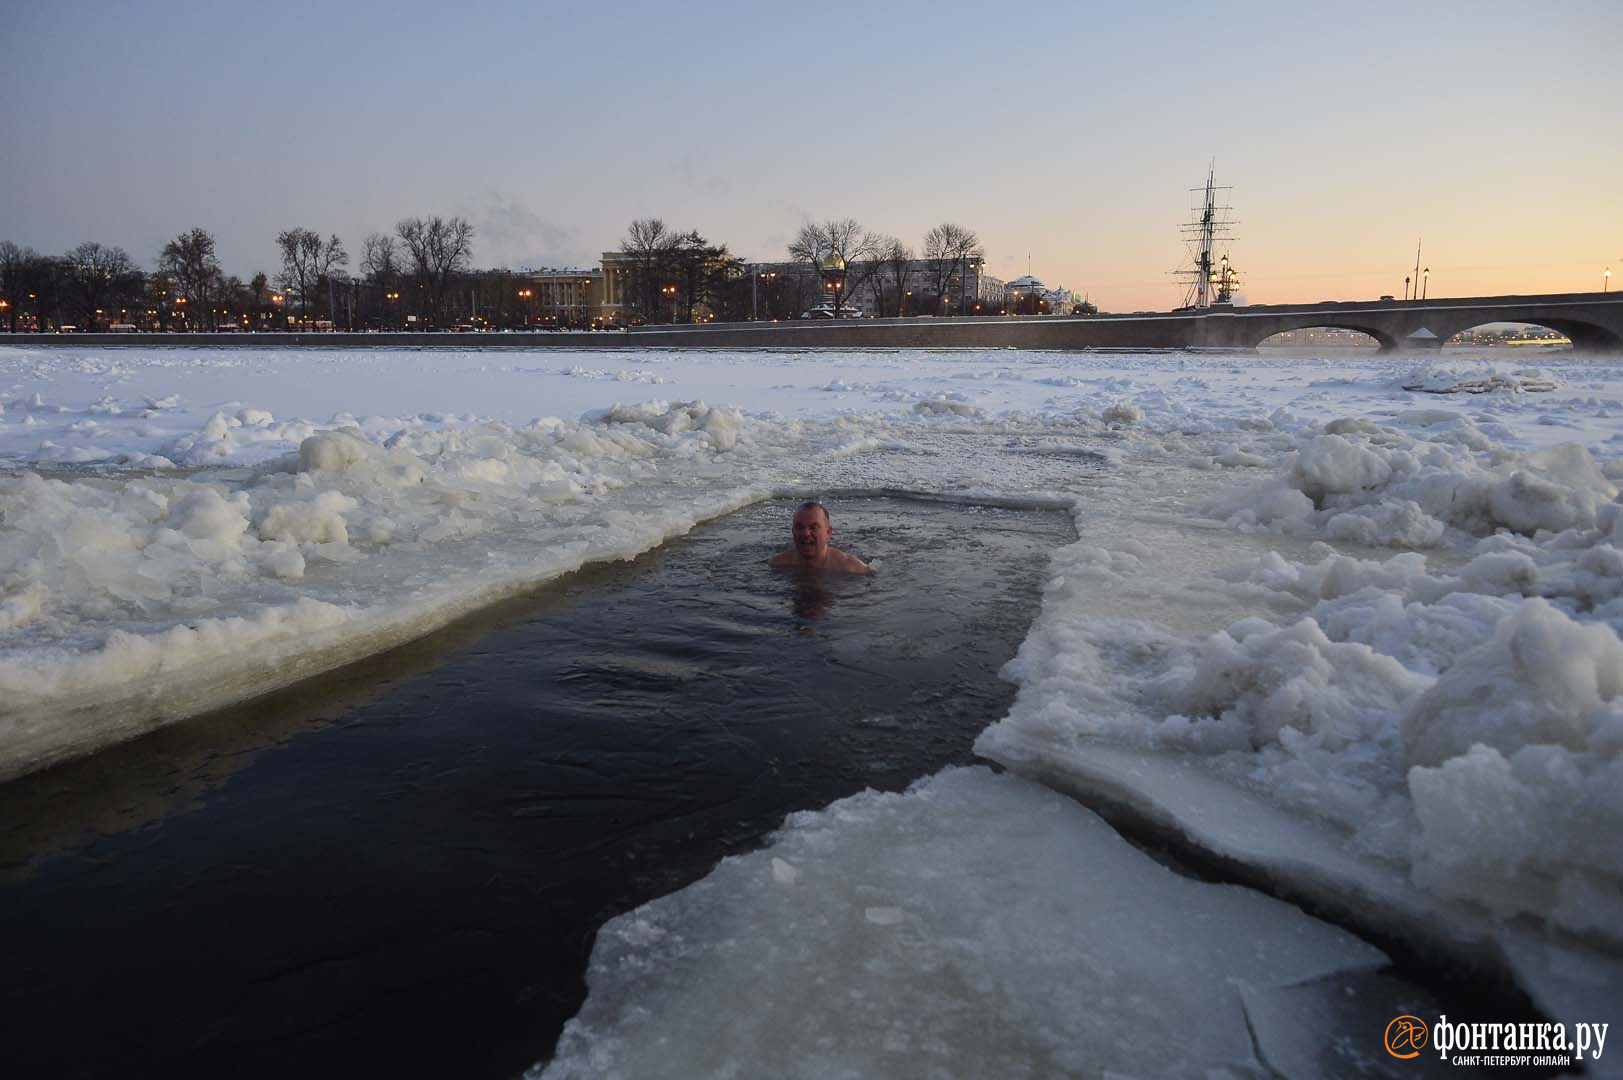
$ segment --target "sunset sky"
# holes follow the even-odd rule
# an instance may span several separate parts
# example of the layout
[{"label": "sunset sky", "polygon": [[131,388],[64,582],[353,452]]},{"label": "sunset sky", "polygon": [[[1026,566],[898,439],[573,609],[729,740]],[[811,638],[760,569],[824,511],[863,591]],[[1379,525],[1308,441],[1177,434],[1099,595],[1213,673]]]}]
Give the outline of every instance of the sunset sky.
[{"label": "sunset sky", "polygon": [[8,2],[0,30],[0,237],[54,255],[86,239],[120,245],[149,269],[165,241],[196,225],[213,232],[227,273],[277,272],[275,233],[294,225],[340,235],[358,260],[362,237],[412,215],[464,215],[476,225],[478,266],[585,266],[620,242],[631,219],[650,215],[700,232],[750,259],[777,260],[803,220],[848,216],[917,247],[930,226],[951,220],[978,231],[997,277],[1025,274],[1086,293],[1105,310],[1168,309],[1183,298],[1170,274],[1185,257],[1178,230],[1212,159],[1239,221],[1230,249],[1250,303],[1368,298],[1401,291],[1422,237],[1432,296],[1600,290],[1605,265],[1623,288],[1623,11],[1618,1],[1527,3],[999,5],[894,2],[876,6],[750,3],[353,3],[87,2],[70,5]]}]

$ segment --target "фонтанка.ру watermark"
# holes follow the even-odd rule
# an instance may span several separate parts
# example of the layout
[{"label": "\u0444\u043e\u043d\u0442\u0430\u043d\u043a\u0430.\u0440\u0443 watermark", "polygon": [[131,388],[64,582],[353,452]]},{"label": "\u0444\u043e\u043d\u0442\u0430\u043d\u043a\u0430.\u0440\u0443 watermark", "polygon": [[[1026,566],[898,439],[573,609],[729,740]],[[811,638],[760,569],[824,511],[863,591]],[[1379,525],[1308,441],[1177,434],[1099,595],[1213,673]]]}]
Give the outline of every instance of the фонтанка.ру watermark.
[{"label": "\u0444\u043e\u043d\u0442\u0430\u043d\u043a\u0430.\u0440\u0443 watermark", "polygon": [[1416,1058],[1429,1046],[1452,1065],[1485,1066],[1567,1065],[1584,1060],[1587,1052],[1597,1062],[1602,1056],[1609,1023],[1575,1023],[1570,1040],[1564,1023],[1449,1023],[1444,1013],[1430,1026],[1421,1018],[1407,1015],[1394,1018],[1385,1029],[1385,1047],[1392,1056],[1402,1059]]}]

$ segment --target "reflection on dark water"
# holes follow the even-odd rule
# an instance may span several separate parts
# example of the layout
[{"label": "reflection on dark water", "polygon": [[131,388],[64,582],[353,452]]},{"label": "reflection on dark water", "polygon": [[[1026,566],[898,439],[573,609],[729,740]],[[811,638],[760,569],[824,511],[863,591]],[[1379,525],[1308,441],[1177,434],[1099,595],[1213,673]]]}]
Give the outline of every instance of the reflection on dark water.
[{"label": "reflection on dark water", "polygon": [[[166,817],[199,807],[204,796],[253,763],[260,753],[343,718],[346,710],[379,697],[401,681],[433,669],[458,650],[471,646],[492,629],[546,605],[545,595],[501,603],[434,634],[244,705],[236,706],[158,730],[133,742],[68,763],[26,781],[0,785],[0,883],[28,874],[41,861],[94,843],[98,838],[154,825]],[[577,585],[587,585],[604,571],[590,567],[577,576]]]},{"label": "reflection on dark water", "polygon": [[7,1056],[17,1075],[510,1075],[548,1054],[564,1020],[579,1007],[592,935],[605,918],[702,877],[720,856],[754,846],[792,810],[818,807],[865,787],[892,789],[969,756],[974,734],[1006,710],[1013,689],[995,678],[1033,618],[1047,553],[1072,535],[1064,515],[873,498],[833,507],[841,546],[876,564],[876,576],[811,581],[764,566],[787,539],[792,504],[763,504],[631,563],[588,571],[528,599],[362,666],[0,788],[0,1006],[13,1032]]},{"label": "reflection on dark water", "polygon": [[831,611],[834,601],[834,592],[828,583],[821,577],[797,573],[793,593],[793,610],[796,617],[808,620],[818,620],[827,616]]}]

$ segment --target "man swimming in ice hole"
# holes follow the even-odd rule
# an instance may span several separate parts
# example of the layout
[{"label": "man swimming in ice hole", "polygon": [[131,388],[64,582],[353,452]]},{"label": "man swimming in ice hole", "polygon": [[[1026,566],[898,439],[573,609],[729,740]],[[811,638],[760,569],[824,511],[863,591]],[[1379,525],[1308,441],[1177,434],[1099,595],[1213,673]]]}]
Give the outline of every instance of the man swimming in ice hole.
[{"label": "man swimming in ice hole", "polygon": [[792,528],[794,542],[790,548],[772,557],[768,564],[773,568],[844,574],[871,574],[870,568],[861,560],[829,544],[833,531],[827,509],[818,501],[807,501],[800,506],[794,516]]}]

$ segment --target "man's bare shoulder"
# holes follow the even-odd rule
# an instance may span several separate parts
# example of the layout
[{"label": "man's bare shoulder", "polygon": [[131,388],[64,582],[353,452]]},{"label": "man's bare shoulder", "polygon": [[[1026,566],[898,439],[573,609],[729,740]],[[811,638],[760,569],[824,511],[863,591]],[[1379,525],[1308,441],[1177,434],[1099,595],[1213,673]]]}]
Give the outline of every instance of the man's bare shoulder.
[{"label": "man's bare shoulder", "polygon": [[841,550],[831,548],[829,553],[830,559],[829,569],[839,572],[854,574],[867,574],[872,573],[871,569],[864,561]]},{"label": "man's bare shoulder", "polygon": [[830,547],[820,565],[810,566],[803,562],[796,550],[790,549],[770,557],[768,561],[769,567],[777,569],[803,570],[808,572],[821,573],[870,574],[872,569],[860,559],[840,550]]},{"label": "man's bare shoulder", "polygon": [[864,562],[848,552],[842,551],[836,547],[828,547],[828,562],[824,562],[822,569],[829,573],[874,573]]}]

